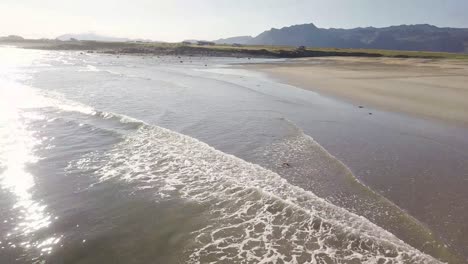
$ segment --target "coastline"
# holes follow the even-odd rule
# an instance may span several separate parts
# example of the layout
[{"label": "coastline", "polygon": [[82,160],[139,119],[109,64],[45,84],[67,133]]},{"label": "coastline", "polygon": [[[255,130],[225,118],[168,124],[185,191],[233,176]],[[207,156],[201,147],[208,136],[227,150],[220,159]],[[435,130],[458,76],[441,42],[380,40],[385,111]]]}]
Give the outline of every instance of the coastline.
[{"label": "coastline", "polygon": [[385,110],[462,125],[468,127],[468,85],[468,63],[463,61],[418,59],[376,58],[352,58],[329,57],[325,58],[311,58],[290,60],[284,63],[264,63],[252,65],[245,65],[246,68],[266,73],[282,82],[348,101],[363,107],[370,106]]},{"label": "coastline", "polygon": [[10,45],[27,49],[53,50],[62,51],[78,51],[90,53],[99,53],[119,55],[138,55],[143,56],[147,55],[160,56],[219,57],[249,58],[312,58],[325,57],[329,58],[334,56],[345,58],[406,58],[429,59],[449,59],[465,61],[468,60],[468,55],[463,53],[457,53],[422,51],[390,50],[346,48],[328,48],[285,46],[255,45],[240,45],[218,44],[214,43],[204,44],[175,43],[134,41],[126,42],[83,41],[75,40],[66,41],[47,39],[24,39],[14,41],[0,40],[0,45]]},{"label": "coastline", "polygon": [[[441,236],[447,248],[457,251],[460,256],[466,255],[466,236],[467,232],[465,209],[468,198],[466,194],[468,170],[467,156],[468,144],[466,120],[463,115],[464,108],[456,108],[457,116],[443,107],[453,101],[461,101],[466,91],[462,84],[452,78],[465,78],[466,64],[462,62],[436,60],[344,58],[314,58],[289,60],[282,62],[234,65],[233,68],[239,68],[263,74],[275,82],[283,83],[285,89],[296,89],[313,91],[319,97],[328,98],[330,105],[318,104],[300,126],[332,155],[345,164],[360,181],[377,193],[385,197],[429,228],[433,233]],[[449,80],[450,84],[449,88],[456,91],[445,96],[442,85],[431,87],[436,93],[429,89],[424,94],[433,99],[441,97],[444,104],[433,106],[426,96],[417,102],[415,109],[401,111],[396,104],[382,107],[382,102],[391,90],[391,83],[400,79],[409,86],[412,82],[407,80],[416,79],[416,88],[421,88],[426,82],[430,82],[434,72],[438,72],[437,81]],[[378,101],[371,97],[364,102],[353,97],[345,97],[339,87],[345,87],[348,78],[353,83],[355,90],[350,89],[351,92],[359,93],[359,84],[366,83],[366,79],[375,80],[375,85],[386,84]],[[425,115],[420,112],[429,107],[443,111],[438,115]],[[393,96],[397,99],[405,95],[405,90],[401,90]],[[343,79],[333,80],[334,75],[347,74]],[[368,87],[360,95],[372,95]],[[449,261],[449,263],[463,263],[462,259]],[[378,74],[383,75],[388,74],[390,78],[378,78]],[[344,106],[333,109],[335,102]],[[352,74],[362,77],[353,79]],[[337,90],[328,91],[328,86]],[[401,236],[400,231],[394,231]],[[314,189],[316,193],[322,192]],[[368,78],[362,78],[367,74]]]},{"label": "coastline", "polygon": [[[216,81],[216,76],[206,75],[201,75],[200,84],[194,82],[192,74],[187,84],[192,87],[201,85],[200,91],[208,91],[202,99],[204,102],[209,94],[219,92],[221,96],[233,89],[247,90],[248,98],[264,95],[271,99],[276,98],[280,103],[269,106],[267,104],[266,109],[277,111],[280,117],[278,122],[283,125],[297,127],[299,132],[304,130],[304,135],[298,139],[305,139],[311,149],[298,149],[297,154],[292,146],[286,144],[279,154],[290,153],[289,157],[280,156],[277,161],[268,156],[271,167],[261,165],[278,173],[294,185],[303,187],[338,205],[367,218],[395,234],[401,239],[423,251],[445,259],[451,259],[450,250],[454,250],[451,246],[447,249],[436,242],[434,247],[425,240],[433,237],[433,226],[426,229],[425,221],[421,225],[416,219],[426,220],[423,215],[413,219],[414,211],[410,210],[411,215],[405,213],[390,215],[398,218],[394,223],[381,223],[377,218],[390,220],[388,206],[379,206],[380,199],[374,204],[378,206],[367,206],[362,197],[374,202],[375,194],[382,194],[393,203],[395,197],[382,192],[382,188],[376,188],[371,184],[370,190],[356,186],[355,181],[349,181],[354,177],[348,177],[349,172],[360,177],[362,172],[351,162],[345,157],[358,157],[357,163],[364,168],[370,165],[373,174],[381,174],[385,176],[396,176],[385,171],[384,164],[377,162],[366,162],[368,149],[364,149],[359,146],[362,135],[369,136],[366,146],[370,146],[371,151],[379,150],[380,146],[385,146],[385,152],[393,152],[404,158],[408,158],[408,154],[403,148],[407,146],[411,147],[416,146],[420,143],[419,139],[408,136],[398,135],[398,139],[402,139],[403,143],[398,146],[390,142],[397,133],[391,131],[385,136],[383,128],[376,126],[375,121],[390,121],[389,124],[406,124],[406,120],[415,121],[411,118],[392,120],[392,118],[377,110],[372,110],[376,116],[366,116],[369,108],[359,109],[353,105],[336,101],[302,89],[292,87],[253,76],[246,75],[242,72],[238,75],[227,79],[221,72],[220,78],[223,85]],[[186,67],[206,69],[205,62],[179,64],[180,58],[172,56],[170,65],[177,69],[182,68],[185,75]],[[405,184],[405,180],[395,177],[390,181],[381,181],[382,186],[396,186],[400,184]],[[330,151],[330,157],[315,157],[313,150],[320,149],[322,144],[325,150]],[[118,57],[114,56],[104,56],[104,58],[120,62],[129,59],[140,59],[139,57],[127,56]],[[248,120],[257,115],[257,105],[246,108],[248,114],[239,116],[246,116]],[[308,135],[313,136],[321,145],[309,144]],[[281,165],[285,157],[293,166],[285,168]],[[264,132],[252,138],[256,142],[265,138]],[[232,112],[236,113],[244,108],[235,103]],[[437,150],[441,147],[436,144],[429,144],[428,150]],[[427,157],[431,151],[415,151],[415,153]],[[450,163],[433,163],[444,168],[450,168]],[[323,159],[332,161],[336,158],[338,166],[332,162],[326,162],[322,164],[318,161]],[[407,197],[408,192],[404,190],[397,194],[403,198]],[[272,114],[268,113],[259,120],[270,120]],[[413,168],[419,170],[424,162],[414,164]],[[196,136],[200,129],[195,127],[189,135],[194,134]],[[406,173],[403,162],[395,162],[402,167],[401,172]],[[414,134],[414,130],[406,128],[401,131]],[[342,196],[342,201],[329,199],[335,196]],[[259,106],[262,106],[265,98],[258,98]],[[205,140],[216,146],[217,140]],[[293,146],[304,146],[303,142],[299,141]],[[441,199],[441,204],[450,204],[447,200]],[[233,65],[238,65],[239,60],[232,60]],[[240,142],[233,139],[221,141],[234,142]],[[348,167],[349,164],[352,171],[348,172],[344,167]],[[265,122],[259,126],[263,132]],[[228,147],[225,151],[229,154],[232,149]],[[278,129],[277,125],[271,126],[272,130]],[[74,53],[78,58],[83,56],[79,53]],[[151,78],[155,78],[155,72],[151,72]],[[287,120],[291,120],[291,124],[283,120],[285,116]],[[246,130],[252,133],[252,125]],[[183,82],[178,75],[177,83]],[[433,127],[429,126],[427,131],[433,131]],[[447,219],[438,218],[438,223]],[[383,205],[387,204],[387,200],[383,198]],[[380,161],[387,161],[376,155]],[[449,263],[463,263],[454,260]],[[224,92],[220,91],[220,87],[225,87]],[[388,136],[388,141],[380,141]],[[319,159],[309,160],[311,156]],[[381,215],[372,217],[376,212]],[[454,157],[454,153],[450,153],[449,157]],[[336,152],[337,148],[344,153]],[[160,58],[152,58],[158,62]],[[217,87],[210,91],[209,87]],[[409,207],[401,206],[400,208],[406,209]],[[336,170],[330,170],[331,165]],[[400,172],[396,169],[394,175]],[[321,177],[313,179],[314,175]],[[215,62],[209,64],[220,65]],[[237,97],[233,96],[229,102]],[[418,245],[418,241],[425,242]],[[235,117],[228,120],[237,120]],[[95,73],[91,70],[88,74]],[[234,124],[229,123],[229,128]],[[388,151],[390,146],[395,146]],[[219,97],[214,101],[220,101]],[[416,203],[417,207],[422,203]],[[355,204],[361,208],[355,208]],[[445,213],[444,209],[439,212]],[[259,123],[256,119],[254,123]],[[398,205],[402,205],[396,200]],[[434,237],[438,237],[437,232]],[[446,239],[441,240],[445,243]]]}]

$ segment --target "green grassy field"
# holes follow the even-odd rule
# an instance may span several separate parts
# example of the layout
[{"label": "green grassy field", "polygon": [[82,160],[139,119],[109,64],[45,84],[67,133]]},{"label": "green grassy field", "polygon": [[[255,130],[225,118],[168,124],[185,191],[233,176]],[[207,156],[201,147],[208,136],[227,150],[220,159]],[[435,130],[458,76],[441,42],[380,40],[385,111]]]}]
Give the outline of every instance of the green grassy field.
[{"label": "green grassy field", "polygon": [[143,43],[139,45],[150,47],[157,47],[171,49],[182,49],[185,47],[196,49],[204,49],[212,51],[219,51],[237,53],[250,53],[254,51],[263,51],[272,55],[280,57],[285,54],[288,57],[297,51],[299,57],[326,56],[352,56],[353,54],[357,56],[380,57],[409,58],[422,58],[445,59],[468,59],[468,54],[439,52],[413,51],[386,50],[366,49],[351,49],[329,48],[318,48],[308,47],[302,52],[298,51],[297,47],[283,46],[240,46],[240,47],[229,45],[199,46],[200,45],[187,45],[176,43]]},{"label": "green grassy field", "polygon": [[[413,58],[423,58],[446,59],[468,59],[468,54],[455,53],[437,52],[415,51],[384,50],[368,49],[351,49],[329,48],[320,48],[306,47],[305,52],[313,52],[326,54],[330,53],[337,56],[345,56],[348,54],[356,54],[369,55],[369,57],[376,57],[378,56],[383,57],[406,58],[404,57]],[[204,48],[217,50],[215,49],[230,51],[239,51],[266,50],[272,53],[280,55],[282,51],[293,52],[297,50],[297,47],[281,46],[250,46],[234,47],[230,45],[217,45],[213,46],[202,46]],[[191,45],[189,46],[200,47],[195,45]]]},{"label": "green grassy field", "polygon": [[412,58],[430,58],[451,59],[468,59],[468,54],[454,53],[438,52],[416,51],[409,51],[387,50],[363,49],[344,49],[322,48],[318,48],[314,50],[330,51],[347,52],[362,52],[372,54],[379,54],[385,57],[404,57],[406,56]]}]

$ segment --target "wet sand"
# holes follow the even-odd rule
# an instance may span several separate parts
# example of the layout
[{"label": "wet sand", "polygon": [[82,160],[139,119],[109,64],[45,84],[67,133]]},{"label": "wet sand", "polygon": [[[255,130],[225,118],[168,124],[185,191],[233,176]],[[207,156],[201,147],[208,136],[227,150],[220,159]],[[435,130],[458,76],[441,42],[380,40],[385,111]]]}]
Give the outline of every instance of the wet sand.
[{"label": "wet sand", "polygon": [[468,239],[468,194],[466,190],[468,186],[468,101],[468,63],[461,61],[444,61],[401,59],[331,58],[316,58],[242,66],[248,69],[265,73],[277,81],[334,98],[338,101],[349,102],[351,108],[342,110],[361,113],[364,123],[357,119],[344,119],[339,122],[332,121],[345,115],[337,110],[333,118],[322,112],[310,113],[310,119],[316,119],[317,115],[322,117],[304,131],[320,143],[324,148],[341,161],[365,184],[394,203],[427,226],[435,233],[443,237],[446,247],[454,249],[467,261]]},{"label": "wet sand", "polygon": [[268,73],[290,84],[347,100],[363,106],[369,105],[386,110],[393,111],[462,124],[468,126],[468,62],[460,60],[399,59],[387,58],[345,58],[334,57],[330,58],[319,58],[292,60],[282,63],[255,65],[255,69]]}]

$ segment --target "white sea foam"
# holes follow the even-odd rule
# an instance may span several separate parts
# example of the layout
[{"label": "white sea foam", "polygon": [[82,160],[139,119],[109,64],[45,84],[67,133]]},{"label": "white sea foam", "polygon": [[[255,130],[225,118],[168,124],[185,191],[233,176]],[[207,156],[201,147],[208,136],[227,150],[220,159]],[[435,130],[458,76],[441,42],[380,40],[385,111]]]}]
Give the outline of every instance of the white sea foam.
[{"label": "white sea foam", "polygon": [[85,72],[98,72],[102,70],[99,70],[96,66],[90,65],[88,65],[82,69],[81,69],[78,71]]},{"label": "white sea foam", "polygon": [[16,90],[28,94],[29,102],[25,107],[54,107],[64,111],[70,111],[105,119],[115,119],[123,123],[137,123],[136,129],[110,151],[103,153],[93,153],[77,162],[76,166],[83,168],[95,167],[97,175],[104,182],[109,179],[120,179],[137,183],[140,188],[153,188],[155,192],[166,199],[179,198],[205,205],[209,208],[206,225],[195,232],[195,244],[190,249],[190,263],[334,263],[439,263],[435,259],[406,244],[395,236],[364,218],[351,213],[342,208],[335,206],[311,193],[290,184],[277,174],[258,166],[221,152],[197,140],[160,127],[148,125],[141,121],[120,115],[98,111],[90,107],[63,98],[59,95],[23,88]]},{"label": "white sea foam", "polygon": [[114,178],[135,182],[147,188],[151,187],[162,197],[178,197],[210,206],[209,221],[205,227],[196,232],[196,246],[191,249],[190,263],[207,263],[221,261],[228,263],[327,263],[331,262],[346,263],[438,263],[438,261],[406,244],[390,233],[362,217],[355,215],[320,198],[312,193],[290,184],[278,175],[259,166],[244,161],[216,150],[197,140],[159,127],[144,125],[109,152],[105,153],[97,153],[80,166],[94,166],[100,167],[97,172],[102,181]]}]

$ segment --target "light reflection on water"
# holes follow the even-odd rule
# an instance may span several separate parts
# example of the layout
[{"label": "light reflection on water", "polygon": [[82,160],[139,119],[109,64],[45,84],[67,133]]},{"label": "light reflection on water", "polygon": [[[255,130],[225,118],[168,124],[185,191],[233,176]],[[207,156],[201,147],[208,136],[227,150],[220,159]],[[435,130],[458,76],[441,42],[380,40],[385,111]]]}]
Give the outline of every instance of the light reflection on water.
[{"label": "light reflection on water", "polygon": [[15,51],[11,49],[0,49],[0,67],[1,71],[0,77],[0,187],[5,192],[10,193],[13,201],[14,201],[10,210],[14,216],[2,219],[3,224],[11,224],[12,228],[0,240],[2,244],[2,251],[6,247],[14,248],[21,247],[25,249],[36,248],[41,254],[50,254],[54,246],[60,241],[61,237],[49,237],[38,241],[34,239],[32,233],[49,226],[54,218],[47,210],[47,206],[34,198],[35,179],[33,174],[28,170],[28,166],[38,161],[39,157],[34,154],[34,149],[42,145],[42,140],[35,136],[35,131],[28,130],[28,123],[34,120],[45,118],[42,116],[31,112],[32,108],[41,106],[41,101],[31,88],[15,83],[15,71],[18,67],[26,65],[28,61],[32,64],[34,57],[25,55],[23,51],[16,56],[18,64],[15,64]]},{"label": "light reflection on water", "polygon": [[[55,70],[51,70],[51,73],[43,76],[47,86],[51,85],[52,89],[46,89],[41,91],[34,90],[29,87],[22,86],[14,81],[8,81],[9,78],[2,70],[2,51],[0,47],[0,193],[5,194],[14,202],[1,209],[6,211],[12,211],[7,213],[15,217],[8,220],[8,228],[5,233],[5,228],[2,227],[4,233],[0,233],[0,240],[4,240],[4,245],[8,243],[8,247],[30,248],[33,255],[33,260],[42,258],[36,258],[40,254],[49,254],[54,251],[51,257],[54,258],[56,255],[59,258],[64,255],[73,257],[73,255],[80,255],[79,253],[86,251],[88,253],[92,246],[81,247],[86,242],[87,245],[99,245],[114,250],[119,246],[124,245],[127,249],[129,246],[126,245],[131,244],[128,241],[117,242],[117,239],[109,239],[107,234],[98,234],[96,237],[89,237],[84,231],[83,234],[77,234],[78,238],[86,237],[88,239],[76,240],[83,242],[77,248],[72,242],[76,239],[73,235],[68,235],[68,230],[65,231],[67,239],[53,234],[46,237],[36,238],[36,233],[45,234],[49,231],[61,226],[68,227],[67,219],[69,215],[60,213],[60,210],[56,211],[56,204],[44,203],[42,200],[38,200],[38,190],[44,190],[42,174],[30,170],[31,167],[28,166],[39,160],[38,167],[43,164],[41,158],[36,156],[42,152],[36,150],[48,148],[47,140],[38,136],[40,134],[36,129],[32,129],[32,125],[35,124],[34,120],[41,120],[46,118],[38,113],[45,112],[47,116],[48,109],[46,111],[36,111],[36,108],[51,107],[54,108],[54,112],[57,109],[65,111],[80,112],[88,116],[96,116],[99,122],[91,118],[88,120],[88,117],[85,120],[94,124],[95,121],[100,123],[115,120],[106,120],[111,119],[112,114],[105,113],[101,115],[97,114],[91,106],[87,107],[73,101],[64,103],[66,98],[59,98],[60,100],[53,100],[60,96],[61,90],[57,89],[58,94],[51,94],[55,91],[56,86],[65,86],[64,90],[67,91],[67,83],[77,84],[74,81],[81,83],[83,81],[88,78],[83,78],[85,75],[80,75],[73,81],[74,77],[77,76],[69,73],[77,67],[62,67],[61,64],[59,74],[56,74]],[[220,85],[218,81],[215,82],[215,86],[205,85],[205,82],[192,77],[175,81],[176,85],[168,85],[167,90],[162,89],[163,92],[158,92],[158,89],[147,89],[145,85],[142,86],[147,81],[152,79],[143,79],[144,81],[128,82],[132,84],[131,89],[126,86],[127,78],[123,81],[119,74],[117,87],[122,87],[111,92],[111,96],[106,96],[104,93],[100,98],[108,98],[104,100],[104,109],[107,105],[110,109],[105,109],[116,113],[124,113],[147,120],[146,117],[140,113],[150,113],[150,116],[159,111],[154,110],[155,108],[151,108],[156,102],[152,101],[153,98],[162,98],[157,100],[162,103],[164,100],[172,102],[167,106],[167,109],[181,108],[180,113],[178,109],[175,116],[189,116],[185,119],[178,117],[180,119],[174,118],[175,121],[171,118],[171,112],[168,114],[160,115],[170,121],[166,123],[173,126],[186,128],[185,123],[187,123],[192,126],[192,134],[198,126],[209,124],[209,130],[200,129],[204,138],[213,137],[216,138],[210,142],[224,146],[227,150],[235,150],[234,146],[229,146],[233,143],[257,142],[257,140],[265,138],[276,138],[282,136],[282,133],[266,133],[264,130],[268,130],[268,128],[277,128],[276,121],[270,121],[269,114],[264,116],[263,114],[257,115],[252,113],[262,112],[277,113],[278,110],[284,111],[282,104],[270,103],[277,100],[283,96],[282,93],[275,94],[272,97],[271,93],[263,93],[263,88],[250,89],[241,85],[239,89],[248,91],[244,93],[240,92],[238,94],[233,88],[232,84]],[[122,233],[129,233],[129,230],[133,229],[126,224],[130,222],[139,227],[145,227],[145,230],[149,230],[148,226],[144,224],[146,220],[148,223],[153,223],[153,219],[159,218],[161,212],[155,213],[157,217],[150,217],[146,212],[148,208],[159,208],[152,205],[139,211],[141,213],[129,214],[127,212],[129,210],[116,210],[115,207],[108,208],[108,205],[119,205],[118,209],[126,208],[127,204],[119,198],[115,203],[108,198],[108,192],[101,192],[101,190],[98,191],[100,194],[97,196],[99,199],[91,199],[89,204],[84,201],[82,205],[79,203],[80,208],[87,210],[87,219],[92,209],[97,208],[100,209],[95,211],[102,212],[99,217],[89,217],[89,219],[93,219],[93,225],[96,218],[100,220],[95,225],[99,228],[88,229],[102,231],[100,219],[105,222],[105,226],[124,227],[124,228],[113,228],[108,232],[112,233],[110,236],[111,238],[118,238],[122,236]],[[88,97],[89,101],[84,100],[84,104],[96,106],[101,101],[96,101],[87,95],[89,94],[99,94],[98,91],[106,91],[106,86],[101,89],[99,85],[99,78],[90,78],[90,83],[85,82],[86,85],[71,85],[68,89],[76,90],[75,93],[71,93],[71,99],[79,102]],[[235,133],[233,133],[231,139],[233,140],[224,140],[231,137],[217,137],[218,134],[221,134],[219,131],[224,131],[225,128],[235,127],[237,123],[244,125],[244,132],[257,127],[249,124],[244,124],[242,121],[247,120],[249,122],[258,123],[257,120],[263,121],[261,124],[268,124],[264,126],[258,125],[263,128],[259,130],[261,136],[257,136],[254,132],[251,132],[252,138],[248,140],[239,140]],[[245,120],[242,115],[229,115],[226,117],[225,113],[230,110],[236,110],[231,112],[237,113],[237,107],[229,107],[230,104],[225,108],[217,106],[218,101],[223,102],[222,100],[210,100],[221,95],[225,97],[232,95],[232,98],[238,98],[235,102],[244,102],[245,99],[246,105],[241,109],[250,116]],[[187,104],[189,107],[182,107],[185,102],[184,100],[174,100],[183,96],[179,96],[179,91],[185,91],[185,86],[203,86],[200,91],[206,91],[203,95],[215,94],[210,96],[200,96],[199,92],[187,93],[186,98],[190,98],[190,101],[196,101],[198,97],[202,99],[198,102],[203,103],[203,107],[195,107],[196,104]],[[127,106],[126,104],[121,104],[121,101],[114,102],[115,98],[122,98],[129,94],[128,91],[131,91],[131,94],[140,94],[151,98],[151,104],[146,103],[150,101],[138,100],[139,97],[136,97],[137,101],[128,100],[128,109],[125,107],[114,107],[119,104]],[[196,108],[206,112],[205,105],[213,105],[214,107],[208,109],[226,109],[212,118],[207,120],[199,121],[199,111],[194,111]],[[167,241],[164,236],[152,236],[155,233],[147,232],[143,235],[137,232],[130,237],[134,240],[146,235],[148,238],[151,236],[151,241]],[[137,172],[137,174],[149,174],[152,170],[151,167],[141,166],[135,167],[134,164],[128,164],[128,170]],[[124,213],[125,217],[122,217],[121,223],[114,225],[112,223],[106,223],[108,219],[113,220],[113,213],[120,216]],[[262,102],[261,107],[252,104],[252,102],[247,99],[251,97],[252,93],[260,98],[258,102]],[[22,63],[26,64],[26,61],[22,56],[21,63],[15,64],[14,59],[10,56],[10,68],[21,67]],[[139,161],[144,160],[145,155],[139,153],[139,146],[130,149],[136,151],[135,159]],[[77,171],[86,173],[94,168],[86,168],[86,164],[77,168]],[[169,230],[175,221],[168,221],[167,227],[166,224],[161,225],[163,230]],[[67,65],[71,63],[65,63],[66,57],[59,56],[52,61],[59,61],[65,65]],[[61,217],[60,222],[62,223],[55,222],[55,219],[51,213],[52,210]],[[58,143],[59,149],[61,147],[60,142],[65,142],[65,145],[75,146],[67,141],[61,141],[60,139],[53,143]],[[101,137],[102,134],[90,132],[99,139],[107,137],[107,132]],[[170,185],[181,185],[180,181],[170,182],[166,178],[164,181]],[[148,74],[147,72],[151,72],[151,76],[159,71],[146,70],[146,67],[142,74]],[[114,76],[111,79],[106,73],[105,81],[112,84]],[[145,254],[154,254],[154,247],[151,250],[142,250]],[[204,148],[194,148],[195,153],[203,153]],[[228,126],[223,126],[223,123],[219,121],[226,119],[230,123]],[[284,155],[279,158],[279,162],[267,163],[266,164],[281,164]],[[193,167],[191,164],[182,164],[183,166],[174,166],[182,168]],[[137,258],[143,254],[127,254],[129,256]],[[135,247],[139,249],[145,247],[138,243],[135,243]],[[64,250],[57,250],[58,246],[63,246],[58,244],[64,244]],[[5,241],[2,235],[9,233],[9,237]],[[42,67],[48,64],[34,64],[33,68],[37,66]],[[125,162],[127,159],[127,153],[123,153],[123,159]],[[41,88],[41,84],[36,82],[33,86]],[[121,168],[121,164],[118,164],[111,169]],[[264,95],[271,99],[266,100],[263,106]],[[54,132],[62,132],[61,127],[58,130],[49,130]],[[94,254],[89,254],[93,259],[98,259]],[[229,75],[229,72],[214,72],[218,74],[221,73]],[[303,93],[296,94],[302,100]],[[82,121],[81,117],[77,119],[73,118],[73,121]],[[86,122],[79,122],[80,128],[84,123],[86,128]],[[213,80],[208,79],[207,84],[213,83]],[[81,215],[79,213],[74,214],[70,218]],[[247,147],[246,150],[256,149],[254,147]],[[93,73],[93,76],[102,76],[98,73]],[[235,122],[236,118],[229,117],[237,117],[241,122]],[[80,135],[76,135],[73,139],[81,138]],[[81,65],[80,68],[87,68],[89,70],[89,67]],[[23,72],[30,69],[30,67],[21,70]],[[101,157],[97,155],[96,158],[99,162]],[[80,231],[72,231],[72,232],[80,232],[85,229],[82,227]],[[39,95],[46,94],[47,99]],[[283,125],[283,119],[280,119],[279,123]],[[103,143],[99,146],[107,146],[107,143]],[[159,166],[159,162],[150,162]],[[106,100],[113,100],[108,105]],[[80,196],[72,201],[79,201]],[[171,215],[165,216],[168,219],[172,218]],[[134,78],[135,75],[128,75],[130,78]],[[85,148],[93,145],[82,145]],[[189,122],[181,122],[181,120],[188,120]],[[186,113],[193,112],[193,116]],[[74,195],[74,193],[67,192],[67,194]],[[135,228],[134,230],[140,231],[140,228]],[[107,253],[106,251],[102,251],[102,248],[97,250]],[[153,187],[156,183],[150,182]],[[162,144],[167,146],[170,142]],[[175,104],[172,104],[173,101],[179,102]],[[105,259],[110,259],[106,254]],[[185,125],[179,126],[179,122]],[[45,165],[51,165],[45,161]],[[188,217],[188,214],[184,215],[184,218]],[[164,251],[167,251],[167,248],[163,247]],[[161,78],[166,77],[164,73]],[[150,118],[148,120],[159,120]],[[223,145],[225,141],[229,144]],[[101,200],[103,203],[96,203]],[[21,254],[14,254],[15,257]],[[95,71],[85,71],[87,73]],[[178,92],[168,92],[173,90]],[[227,95],[222,95],[225,91]],[[285,125],[289,129],[289,124]],[[242,153],[240,149],[237,153]],[[88,205],[93,204],[93,208]],[[174,232],[178,236],[180,233]],[[166,161],[161,159],[164,164]],[[263,142],[269,142],[269,139]],[[127,252],[127,250],[118,250]],[[174,76],[169,75],[172,79]],[[85,132],[88,137],[89,133]],[[291,152],[285,151],[286,154]],[[57,169],[63,168],[58,166]],[[211,120],[216,122],[208,122]],[[158,149],[154,147],[150,149]],[[67,203],[70,205],[75,203]],[[130,74],[135,72],[130,71]],[[136,98],[129,96],[132,99]],[[287,107],[290,107],[288,102]],[[51,121],[53,118],[46,121]],[[3,146],[8,146],[3,149]],[[80,160],[77,165],[80,165]],[[76,88],[83,88],[83,89],[76,89]],[[220,115],[222,118],[218,119]],[[38,122],[44,124],[45,122]],[[21,52],[27,52],[23,50]],[[115,75],[113,72],[111,75]],[[179,89],[181,86],[183,89]],[[215,90],[221,90],[216,92]],[[123,102],[127,102],[125,99]],[[255,99],[253,102],[257,102]],[[280,106],[278,109],[276,106]],[[103,125],[105,128],[107,125]],[[111,125],[112,129],[114,125]],[[150,158],[154,157],[150,155]],[[113,188],[111,185],[109,188]],[[48,189],[54,191],[54,189]],[[122,229],[121,233],[119,229]],[[149,245],[153,245],[151,242]]]}]

